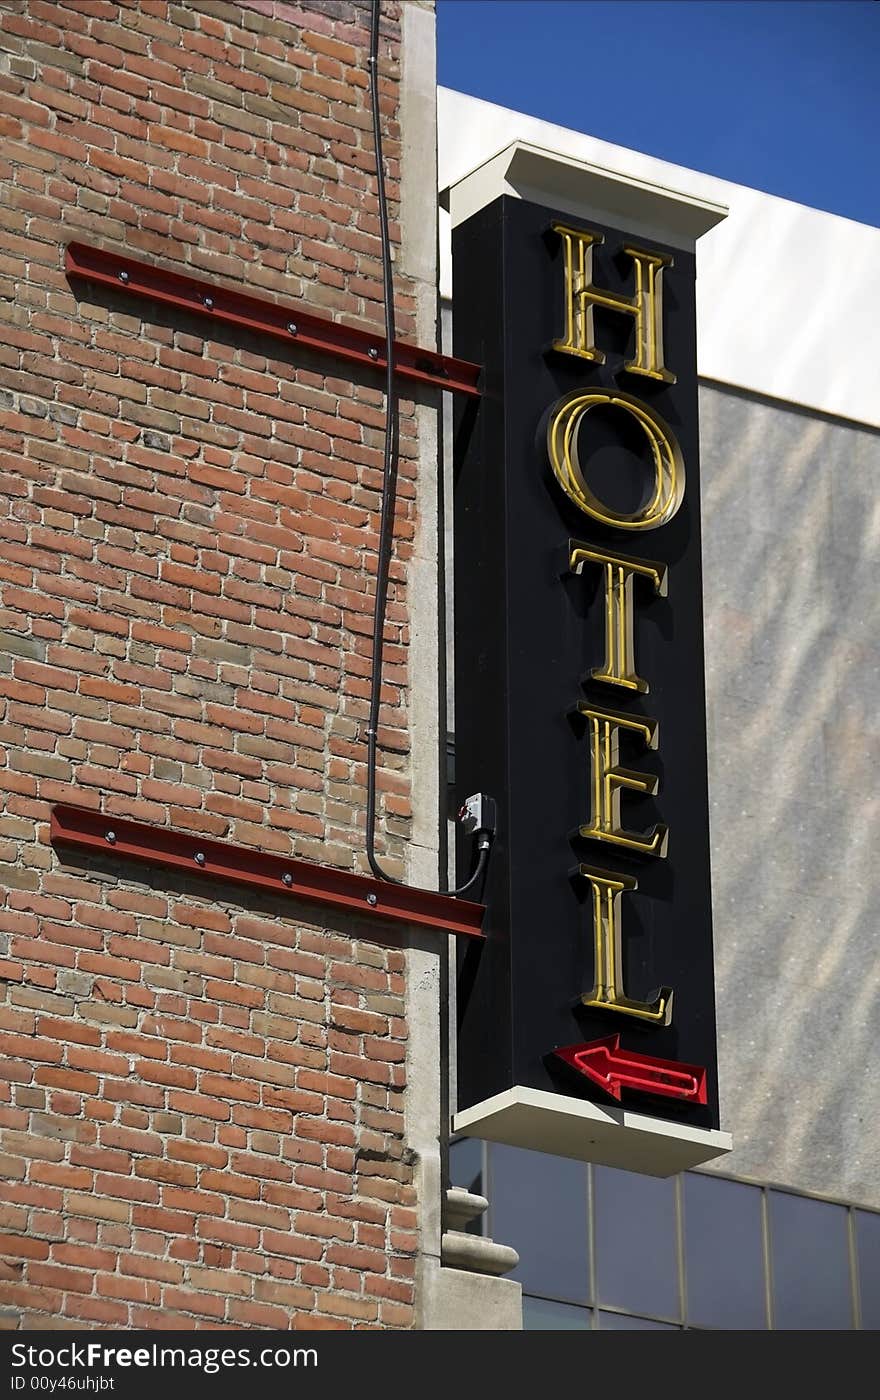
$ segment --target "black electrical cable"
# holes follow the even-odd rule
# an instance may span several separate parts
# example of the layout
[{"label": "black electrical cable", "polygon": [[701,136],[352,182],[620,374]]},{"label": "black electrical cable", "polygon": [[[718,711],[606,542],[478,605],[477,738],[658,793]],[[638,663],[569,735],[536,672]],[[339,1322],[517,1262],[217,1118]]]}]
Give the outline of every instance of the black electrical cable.
[{"label": "black electrical cable", "polygon": [[[399,885],[406,884],[381,868],[375,851],[376,800],[378,731],[383,667],[384,630],[392,546],[397,474],[398,423],[396,398],[394,349],[395,333],[393,276],[379,105],[378,59],[380,0],[372,0],[369,65],[372,119],[381,240],[385,318],[385,422],[383,471],[375,598],[373,621],[369,716],[367,732],[367,780],[366,853],[371,870],[377,878]],[[478,864],[467,881],[449,894],[463,894],[480,880],[486,867],[491,840],[489,833],[480,832]]]}]

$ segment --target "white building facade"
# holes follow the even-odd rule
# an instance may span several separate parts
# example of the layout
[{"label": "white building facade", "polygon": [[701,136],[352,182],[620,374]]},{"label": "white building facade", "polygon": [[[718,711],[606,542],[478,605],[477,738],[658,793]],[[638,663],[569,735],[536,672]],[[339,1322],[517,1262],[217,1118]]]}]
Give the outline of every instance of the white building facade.
[{"label": "white building facade", "polygon": [[[452,1175],[456,1185],[486,1188],[489,1234],[518,1248],[527,1327],[877,1327],[880,1320],[880,1082],[874,1069],[880,1032],[880,967],[874,954],[880,896],[872,855],[880,833],[876,776],[880,745],[880,608],[874,583],[880,558],[880,400],[871,334],[880,310],[880,231],[639,154],[442,88],[439,93],[439,184],[454,220],[466,178],[517,142],[539,150],[563,173],[585,166],[613,185],[637,235],[639,210],[660,196],[728,210],[696,241],[703,559],[712,871],[721,1118],[734,1149],[686,1176],[659,1180],[462,1137],[452,1148]],[[447,212],[441,211],[441,293],[455,317]],[[552,194],[501,172],[504,193],[554,205]],[[640,1267],[625,1267],[629,1244]]]}]

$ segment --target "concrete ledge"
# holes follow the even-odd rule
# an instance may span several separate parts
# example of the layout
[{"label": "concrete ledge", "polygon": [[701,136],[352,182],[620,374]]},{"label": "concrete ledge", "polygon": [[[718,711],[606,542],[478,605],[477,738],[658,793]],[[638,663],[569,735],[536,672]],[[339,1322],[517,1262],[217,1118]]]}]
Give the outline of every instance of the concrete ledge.
[{"label": "concrete ledge", "polygon": [[699,1129],[623,1109],[602,1107],[592,1102],[520,1086],[515,1087],[456,1114],[452,1122],[455,1133],[664,1178],[719,1157],[733,1149],[732,1135],[721,1131]]},{"label": "concrete ledge", "polygon": [[453,1231],[462,1231],[473,1221],[485,1213],[488,1207],[488,1201],[486,1197],[468,1191],[459,1187],[449,1187],[446,1192],[445,1229]]},{"label": "concrete ledge", "polygon": [[655,238],[684,249],[693,249],[697,239],[727,216],[726,206],[679,191],[516,140],[440,193],[441,203],[450,211],[453,228],[503,194],[549,206],[582,219],[589,218],[623,228],[631,235]]},{"label": "concrete ledge", "polygon": [[421,1330],[522,1330],[522,1296],[520,1284],[510,1280],[440,1266],[435,1259],[423,1258],[419,1272],[417,1328]]},{"label": "concrete ledge", "polygon": [[441,1263],[446,1267],[492,1276],[501,1276],[514,1270],[519,1265],[519,1254],[512,1247],[496,1243],[491,1239],[457,1230],[449,1230],[443,1234],[441,1242]]}]

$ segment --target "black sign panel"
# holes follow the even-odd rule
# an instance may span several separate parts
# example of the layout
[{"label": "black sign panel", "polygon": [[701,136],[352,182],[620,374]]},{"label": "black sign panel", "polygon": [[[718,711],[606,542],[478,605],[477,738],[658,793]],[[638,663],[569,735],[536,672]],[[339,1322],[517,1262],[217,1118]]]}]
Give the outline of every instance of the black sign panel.
[{"label": "black sign panel", "polygon": [[[650,325],[612,303],[635,296],[634,239],[622,231],[503,196],[458,227],[454,234],[455,354],[484,365],[484,398],[461,409],[456,426],[455,535],[455,724],[457,793],[488,792],[498,800],[499,826],[485,889],[487,942],[464,952],[459,971],[458,1104],[462,1110],[517,1084],[609,1104],[622,1093],[623,1107],[705,1128],[718,1127],[702,625],[694,255],[639,238],[638,248],[669,257],[654,304],[663,343],[643,358]],[[575,339],[567,309],[583,240],[574,245],[559,227],[601,235],[590,247],[589,285],[609,295],[571,302],[593,318],[577,332],[604,353],[603,363],[554,344]],[[611,1065],[635,1061],[607,1084],[553,1052],[620,1036]],[[588,514],[564,488],[548,448],[548,424],[580,483],[606,510]],[[679,468],[665,466],[651,424],[657,422],[680,451]],[[624,367],[652,355],[672,373],[645,375]],[[614,523],[653,512],[664,521],[650,530]],[[630,638],[620,624],[621,591],[628,591]],[[629,653],[608,664],[609,635]],[[653,566],[615,571],[604,557]],[[677,1078],[668,1061],[707,1073]],[[579,573],[572,565],[571,541],[581,548]],[[631,672],[648,686],[620,683]]]}]

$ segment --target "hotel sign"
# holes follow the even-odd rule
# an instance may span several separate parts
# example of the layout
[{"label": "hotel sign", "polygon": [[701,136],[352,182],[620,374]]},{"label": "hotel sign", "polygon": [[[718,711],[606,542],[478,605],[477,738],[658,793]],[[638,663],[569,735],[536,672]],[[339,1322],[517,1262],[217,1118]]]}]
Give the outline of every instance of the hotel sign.
[{"label": "hotel sign", "polygon": [[703,655],[694,253],[589,217],[578,218],[524,199],[502,195],[464,220],[453,232],[455,353],[484,365],[484,400],[463,410],[456,426],[455,535],[455,735],[458,790],[491,792],[499,806],[499,826],[486,887],[486,945],[464,951],[459,971],[458,1105],[465,1110],[515,1086],[626,1108],[696,1128],[718,1128]]}]

